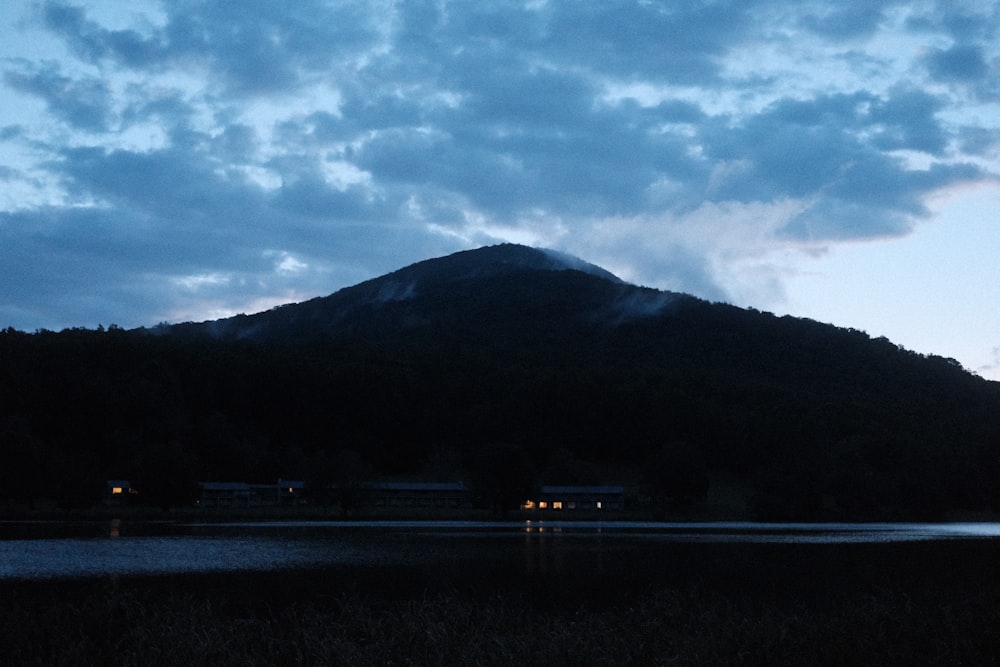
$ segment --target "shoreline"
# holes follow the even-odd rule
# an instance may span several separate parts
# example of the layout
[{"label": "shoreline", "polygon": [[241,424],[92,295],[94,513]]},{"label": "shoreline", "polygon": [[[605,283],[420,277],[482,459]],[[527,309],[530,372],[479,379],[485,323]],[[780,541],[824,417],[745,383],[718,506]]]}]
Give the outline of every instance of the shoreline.
[{"label": "shoreline", "polygon": [[514,510],[499,516],[486,509],[462,509],[446,510],[419,508],[373,508],[346,513],[334,508],[313,506],[238,508],[173,508],[168,510],[141,506],[137,507],[98,507],[82,510],[0,508],[0,523],[31,522],[76,523],[110,522],[114,520],[139,521],[146,523],[224,523],[286,521],[333,521],[349,523],[379,521],[471,521],[489,523],[543,521],[572,523],[601,521],[620,522],[690,523],[733,522],[788,524],[953,523],[1000,523],[1000,512],[952,512],[933,517],[871,516],[852,518],[786,520],[778,521],[751,518],[742,513],[735,514],[709,512],[698,510],[672,512],[657,516],[650,512],[638,510]]}]

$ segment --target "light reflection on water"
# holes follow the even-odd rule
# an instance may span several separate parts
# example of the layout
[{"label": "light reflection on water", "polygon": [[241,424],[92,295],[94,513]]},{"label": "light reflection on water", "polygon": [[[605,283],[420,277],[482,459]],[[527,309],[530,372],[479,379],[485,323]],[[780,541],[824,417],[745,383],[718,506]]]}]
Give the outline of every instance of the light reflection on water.
[{"label": "light reflection on water", "polygon": [[0,523],[0,579],[23,579],[131,574],[270,570],[334,566],[388,566],[425,562],[464,563],[494,559],[523,560],[526,571],[560,567],[577,558],[609,559],[634,550],[668,550],[671,544],[739,545],[744,544],[837,545],[992,539],[1000,537],[999,523],[841,523],[837,524],[718,522],[701,523],[512,521],[508,522],[410,521],[253,522],[218,524],[132,524],[116,519],[106,524],[52,524]]},{"label": "light reflection on water", "polygon": [[219,571],[266,570],[336,564],[376,564],[380,554],[356,545],[341,544],[332,549],[329,544],[308,540],[293,540],[262,537],[198,537],[192,536],[148,537],[83,538],[0,541],[0,578],[38,578],[116,574],[152,574]]}]

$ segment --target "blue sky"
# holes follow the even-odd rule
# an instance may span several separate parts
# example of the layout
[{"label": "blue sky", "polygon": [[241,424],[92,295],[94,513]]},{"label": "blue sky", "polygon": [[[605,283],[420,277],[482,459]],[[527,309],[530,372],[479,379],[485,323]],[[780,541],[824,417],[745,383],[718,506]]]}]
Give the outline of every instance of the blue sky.
[{"label": "blue sky", "polygon": [[1000,220],[1000,8],[992,0],[813,2],[806,0],[527,2],[117,1],[73,3],[6,0],[0,13],[0,325],[26,330],[116,324],[127,327],[216,318],[322,295],[428,257],[505,240],[555,248],[603,266],[632,282],[865,330],[917,351],[955,358],[982,376],[1000,380]]}]

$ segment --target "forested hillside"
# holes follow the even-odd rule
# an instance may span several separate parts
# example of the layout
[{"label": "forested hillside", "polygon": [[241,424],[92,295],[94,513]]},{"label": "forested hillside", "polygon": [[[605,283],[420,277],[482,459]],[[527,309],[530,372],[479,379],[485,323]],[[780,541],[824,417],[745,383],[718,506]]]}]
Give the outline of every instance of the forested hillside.
[{"label": "forested hillside", "polygon": [[701,301],[688,296],[630,286],[590,266],[575,267],[519,246],[502,246],[426,262],[324,298],[225,321],[126,331],[120,329],[25,333],[8,329],[0,334],[0,497],[15,505],[52,497],[69,507],[94,503],[106,478],[128,479],[159,504],[185,503],[195,480],[273,481],[279,477],[310,480],[316,488],[353,474],[438,481],[463,479],[483,450],[501,443],[524,453],[543,483],[629,482],[635,498],[661,495],[674,506],[696,505],[707,486],[722,478],[739,480],[756,517],[780,519],[933,518],[952,511],[1000,510],[1000,387],[968,373],[951,360],[919,355],[858,331]]}]

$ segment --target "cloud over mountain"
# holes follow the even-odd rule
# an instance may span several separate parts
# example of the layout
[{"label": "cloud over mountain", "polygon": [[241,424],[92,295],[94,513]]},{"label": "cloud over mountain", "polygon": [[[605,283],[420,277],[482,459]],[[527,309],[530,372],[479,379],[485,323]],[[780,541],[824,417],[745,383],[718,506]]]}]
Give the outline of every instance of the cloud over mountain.
[{"label": "cloud over mountain", "polygon": [[774,0],[640,4],[623,0],[603,3],[301,2],[139,2],[123,7],[53,1],[3,10],[39,47],[30,52],[11,41],[0,64],[8,107],[0,114],[1,178],[10,188],[0,204],[0,264],[18,272],[0,287],[0,324],[55,327],[119,319],[126,325],[212,317],[320,294],[426,256],[501,240],[553,246],[608,266],[630,280],[719,299],[780,294],[784,268],[775,255],[820,253],[835,243],[903,236],[928,215],[927,198],[944,190],[997,177],[998,125],[965,107],[998,100],[997,9],[988,3],[829,3]]}]

